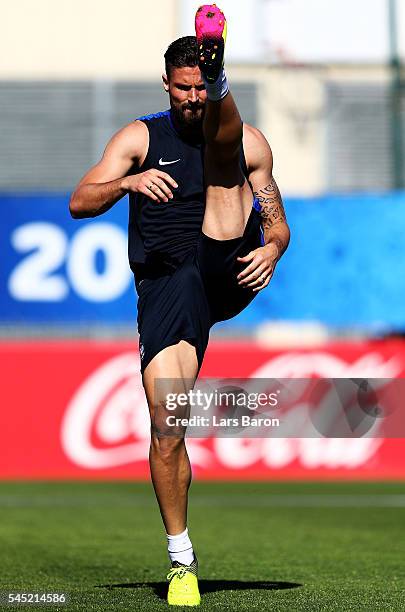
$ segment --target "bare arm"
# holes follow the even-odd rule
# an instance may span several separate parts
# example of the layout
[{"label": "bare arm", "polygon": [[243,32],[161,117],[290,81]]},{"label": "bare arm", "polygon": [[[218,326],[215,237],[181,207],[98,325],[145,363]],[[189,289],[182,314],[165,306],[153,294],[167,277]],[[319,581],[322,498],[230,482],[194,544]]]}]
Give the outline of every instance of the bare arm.
[{"label": "bare arm", "polygon": [[148,147],[147,127],[138,122],[125,127],[114,135],[108,144],[100,161],[85,174],[72,194],[69,207],[72,217],[77,218],[92,217],[102,214],[108,210],[127,193],[123,182],[123,178],[134,164],[139,163],[143,150]]},{"label": "bare arm", "polygon": [[273,156],[268,142],[260,131],[248,125],[244,125],[244,146],[250,182],[255,196],[260,203],[265,246],[253,251],[243,258],[239,258],[240,262],[248,264],[238,277],[240,284],[256,291],[263,289],[268,285],[272,277],[276,265],[288,246],[290,238],[290,232],[287,222],[281,195],[272,173],[273,169]]},{"label": "bare arm", "polygon": [[169,175],[158,170],[152,169],[143,173],[128,176],[129,170],[134,166],[140,168],[147,154],[149,143],[149,135],[146,126],[141,122],[135,122],[125,127],[114,135],[108,144],[99,163],[92,167],[81,180],[72,194],[69,206],[70,212],[73,218],[82,218],[98,216],[109,210],[114,204],[129,192],[135,192],[143,193],[156,202],[165,201],[173,197],[171,186],[176,189],[177,185]]},{"label": "bare arm", "polygon": [[273,175],[273,157],[271,149],[266,139],[260,131],[246,125],[247,134],[246,143],[246,158],[249,174],[249,180],[253,188],[254,194],[261,206],[265,241],[266,245],[272,243],[278,247],[278,260],[289,246],[290,234],[282,199],[279,189]]}]

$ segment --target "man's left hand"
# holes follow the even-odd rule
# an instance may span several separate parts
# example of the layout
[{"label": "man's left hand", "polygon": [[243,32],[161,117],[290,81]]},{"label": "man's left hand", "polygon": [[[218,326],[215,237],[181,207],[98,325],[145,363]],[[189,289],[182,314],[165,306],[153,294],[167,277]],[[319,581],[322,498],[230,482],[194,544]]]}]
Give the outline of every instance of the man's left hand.
[{"label": "man's left hand", "polygon": [[270,243],[254,250],[244,257],[238,257],[237,260],[242,263],[248,264],[246,268],[238,275],[238,285],[252,289],[255,293],[267,287],[273,275],[276,264],[280,256],[279,247],[274,243]]}]

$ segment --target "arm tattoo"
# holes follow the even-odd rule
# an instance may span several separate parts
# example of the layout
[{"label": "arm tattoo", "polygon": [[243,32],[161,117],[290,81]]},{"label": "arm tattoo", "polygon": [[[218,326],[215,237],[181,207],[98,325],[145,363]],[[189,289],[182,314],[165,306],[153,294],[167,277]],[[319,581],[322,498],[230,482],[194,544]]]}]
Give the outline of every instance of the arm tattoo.
[{"label": "arm tattoo", "polygon": [[286,218],[281,195],[274,178],[272,178],[271,183],[254,194],[261,206],[261,214],[263,221],[263,230],[269,229],[273,225],[279,222],[286,222]]}]

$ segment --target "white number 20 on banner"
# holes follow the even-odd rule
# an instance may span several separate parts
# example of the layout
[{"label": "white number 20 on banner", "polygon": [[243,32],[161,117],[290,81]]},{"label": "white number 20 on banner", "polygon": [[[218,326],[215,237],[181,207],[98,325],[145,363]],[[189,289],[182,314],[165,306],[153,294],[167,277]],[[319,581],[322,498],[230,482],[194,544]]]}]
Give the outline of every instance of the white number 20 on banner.
[{"label": "white number 20 on banner", "polygon": [[[122,229],[110,223],[97,223],[80,228],[70,240],[64,230],[54,223],[34,222],[19,226],[11,235],[11,244],[17,252],[26,255],[11,272],[8,284],[10,294],[16,301],[49,302],[62,302],[68,295],[71,289],[80,297],[91,302],[108,302],[120,298],[127,289],[132,278],[127,259],[127,239]],[[100,252],[103,257],[104,264],[101,273],[96,266],[96,257]],[[66,274],[59,269],[65,264]]]}]

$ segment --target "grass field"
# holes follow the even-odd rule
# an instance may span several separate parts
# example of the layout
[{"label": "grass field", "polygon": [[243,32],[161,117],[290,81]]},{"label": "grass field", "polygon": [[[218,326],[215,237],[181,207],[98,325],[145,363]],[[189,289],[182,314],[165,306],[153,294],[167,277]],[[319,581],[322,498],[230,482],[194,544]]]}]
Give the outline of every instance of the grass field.
[{"label": "grass field", "polygon": [[[292,483],[194,483],[192,488],[189,528],[199,558],[202,598],[200,610],[334,611],[405,611],[405,483],[350,483],[346,484]],[[37,606],[40,610],[109,611],[167,611],[165,577],[168,565],[164,534],[151,488],[147,483],[1,483],[0,488],[0,538],[1,590],[6,591],[41,592],[67,592],[70,598],[68,605]],[[3,604],[0,610],[32,610],[32,606],[7,607]]]}]

